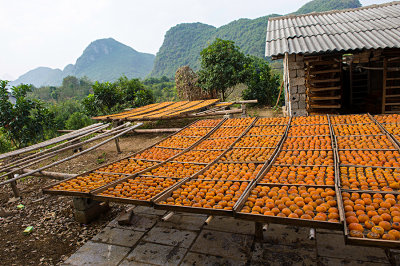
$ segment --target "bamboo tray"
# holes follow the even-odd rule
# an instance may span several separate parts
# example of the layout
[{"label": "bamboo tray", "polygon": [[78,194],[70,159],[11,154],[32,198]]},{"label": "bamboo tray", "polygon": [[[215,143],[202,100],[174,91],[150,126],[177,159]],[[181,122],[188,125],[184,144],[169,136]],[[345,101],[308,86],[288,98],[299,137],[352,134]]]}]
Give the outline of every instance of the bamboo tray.
[{"label": "bamboo tray", "polygon": [[[349,235],[349,231],[346,222],[344,222],[345,243],[350,245],[369,246],[384,248],[396,248],[396,249],[400,248],[400,240],[396,241],[392,240],[374,239],[366,238],[360,238],[352,237]],[[365,191],[361,191],[358,193],[362,193],[375,194],[377,193],[382,194],[394,194],[396,193],[386,192],[375,192]],[[340,197],[342,202],[343,202],[342,195],[342,193],[340,193]],[[344,209],[342,209],[343,213],[344,215]],[[356,191],[352,191],[350,192],[354,192]],[[345,190],[340,191],[341,192]]]}]

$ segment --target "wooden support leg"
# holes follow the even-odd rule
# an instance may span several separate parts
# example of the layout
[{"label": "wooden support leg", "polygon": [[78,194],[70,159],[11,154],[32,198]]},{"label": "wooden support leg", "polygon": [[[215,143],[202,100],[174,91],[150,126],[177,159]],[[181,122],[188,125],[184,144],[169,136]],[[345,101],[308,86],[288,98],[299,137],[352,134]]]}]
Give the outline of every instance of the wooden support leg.
[{"label": "wooden support leg", "polygon": [[[13,193],[15,198],[19,198],[20,197],[20,193],[17,187],[17,185],[16,181],[14,181],[10,183]],[[8,179],[10,179],[14,178],[14,174],[9,174],[8,177]]]},{"label": "wooden support leg", "polygon": [[255,239],[259,241],[263,241],[263,224],[258,222],[255,222]]},{"label": "wooden support leg", "polygon": [[242,113],[241,116],[242,118],[247,117],[247,113],[246,106],[245,104],[241,104]]},{"label": "wooden support leg", "polygon": [[117,153],[121,153],[121,149],[119,143],[119,138],[116,138],[115,141]]}]

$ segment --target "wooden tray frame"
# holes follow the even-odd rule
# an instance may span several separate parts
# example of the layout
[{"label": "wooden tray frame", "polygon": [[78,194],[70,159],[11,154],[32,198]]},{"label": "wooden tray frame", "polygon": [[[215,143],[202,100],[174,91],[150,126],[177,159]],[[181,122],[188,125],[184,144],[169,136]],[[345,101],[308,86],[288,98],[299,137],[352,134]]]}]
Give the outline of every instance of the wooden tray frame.
[{"label": "wooden tray frame", "polygon": [[[68,196],[85,197],[90,197],[90,193],[66,191],[58,191],[54,194],[55,190],[51,190],[51,188],[63,182],[68,181],[74,179],[79,176],[86,175],[96,171],[101,168],[121,161],[134,156],[154,147],[158,147],[157,145],[167,139],[174,136],[182,130],[186,129],[193,124],[199,120],[197,120],[186,126],[179,131],[169,135],[163,139],[152,145],[148,147],[144,148],[137,152],[121,159],[118,159],[109,163],[105,163],[96,168],[74,176],[75,177],[68,178],[49,185],[42,189],[43,194],[62,195]],[[166,160],[162,161],[158,164],[127,176],[125,179],[136,175],[140,175],[142,173],[153,169],[162,165],[170,160],[172,160],[183,153],[198,145],[202,140],[206,138],[222,124],[226,119],[226,118],[220,121],[218,125],[195,143],[175,155]],[[112,182],[106,185],[116,183]],[[141,160],[140,158],[135,160]]]}]

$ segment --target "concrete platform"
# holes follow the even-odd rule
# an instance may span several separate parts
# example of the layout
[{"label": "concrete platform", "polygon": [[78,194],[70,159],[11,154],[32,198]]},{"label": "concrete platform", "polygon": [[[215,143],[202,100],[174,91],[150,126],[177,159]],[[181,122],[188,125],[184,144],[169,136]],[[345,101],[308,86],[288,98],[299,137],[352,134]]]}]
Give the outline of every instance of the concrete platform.
[{"label": "concrete platform", "polygon": [[369,247],[359,247],[344,245],[344,235],[338,231],[317,230],[316,240],[308,240],[309,229],[282,225],[270,225],[268,231],[264,233],[264,242],[255,241],[254,234],[254,223],[223,217],[216,217],[205,227],[204,222],[207,217],[203,215],[185,214],[176,214],[167,222],[160,221],[165,212],[143,207],[134,208],[135,215],[134,224],[130,226],[120,226],[115,219],[104,230],[83,246],[62,265],[391,265],[388,257],[392,257],[392,264],[400,265],[400,251],[392,251],[386,252],[382,249]]}]

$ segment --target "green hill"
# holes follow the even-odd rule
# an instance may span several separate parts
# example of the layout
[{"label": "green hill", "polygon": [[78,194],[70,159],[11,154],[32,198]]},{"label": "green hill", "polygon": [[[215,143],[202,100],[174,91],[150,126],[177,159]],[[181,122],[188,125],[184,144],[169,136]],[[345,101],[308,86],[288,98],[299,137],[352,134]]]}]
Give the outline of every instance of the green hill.
[{"label": "green hill", "polygon": [[[167,31],[162,45],[156,56],[153,69],[150,75],[154,77],[166,76],[173,77],[177,69],[184,65],[188,65],[197,71],[200,65],[200,60],[199,52],[216,38],[226,39],[234,41],[245,53],[261,57],[265,55],[265,41],[267,28],[268,18],[280,15],[273,14],[255,19],[240,19],[218,28],[206,24],[198,23],[189,23],[179,24]],[[359,0],[314,0],[306,4],[299,9],[295,14],[303,14],[313,12],[361,7]]]},{"label": "green hill", "polygon": [[74,65],[71,64],[66,66],[62,72],[60,69],[54,69],[42,67],[37,68],[26,73],[10,84],[15,85],[22,83],[32,84],[37,87],[48,85],[57,86],[61,85],[63,78],[70,75],[80,78],[85,76],[94,81],[114,81],[122,75],[125,75],[129,78],[143,78],[149,74],[153,67],[155,56],[151,54],[141,53],[128,46],[121,43],[111,38],[94,41],[85,49]]}]

